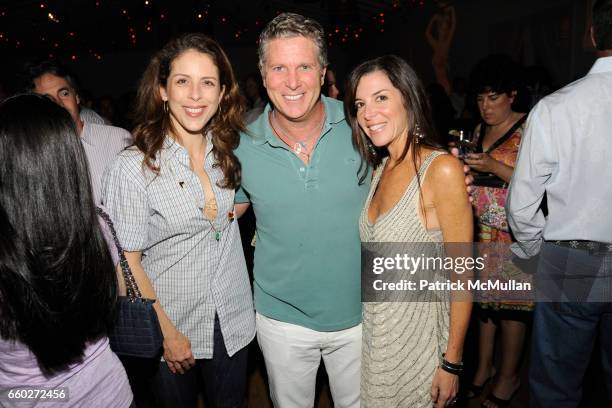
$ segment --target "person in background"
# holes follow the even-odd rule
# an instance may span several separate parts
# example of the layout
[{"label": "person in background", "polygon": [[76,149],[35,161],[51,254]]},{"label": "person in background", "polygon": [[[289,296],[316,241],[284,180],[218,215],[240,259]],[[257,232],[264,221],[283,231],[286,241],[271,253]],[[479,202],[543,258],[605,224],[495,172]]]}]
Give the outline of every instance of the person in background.
[{"label": "person in background", "polygon": [[[509,190],[507,204],[508,222],[518,243],[513,251],[522,258],[540,257],[535,280],[545,300],[535,304],[529,375],[530,406],[536,408],[558,407],[562,408],[577,407],[581,405],[583,379],[595,345],[599,339],[601,365],[608,396],[612,397],[612,219],[609,214],[609,204],[612,200],[612,161],[610,161],[612,118],[612,0],[598,0],[594,3],[591,39],[599,56],[586,76],[543,98],[530,113]],[[547,199],[548,217],[544,216],[541,205],[544,195]],[[601,400],[598,406],[611,406]],[[563,293],[558,293],[557,288],[563,288]]]},{"label": "person in background", "polygon": [[[87,159],[77,135],[74,122],[67,112],[46,98],[36,95],[20,95],[8,99],[0,105],[0,406],[34,407],[40,405],[56,407],[104,406],[126,408],[132,404],[132,392],[123,366],[110,347],[106,332],[113,322],[117,291],[113,254],[117,254],[112,238],[107,242],[97,220],[87,169]],[[11,395],[11,391],[43,388],[59,393],[54,397],[48,394],[44,399],[26,401]]]},{"label": "person in background", "polygon": [[25,74],[27,81],[27,90],[47,97],[67,110],[73,119],[88,160],[93,195],[95,203],[100,203],[101,177],[107,166],[121,150],[132,143],[132,138],[129,132],[120,128],[87,121],[91,114],[87,115],[85,120],[82,119],[79,99],[75,81],[72,75],[62,66],[55,61],[44,61],[26,65]]},{"label": "person in background", "polygon": [[217,42],[200,33],[190,33],[173,39],[154,55],[144,73],[138,91],[135,115],[134,145],[118,155],[104,174],[102,196],[138,286],[144,297],[158,300],[154,305],[164,338],[163,357],[150,373],[135,373],[134,377],[151,374],[152,391],[156,403],[163,407],[192,407],[196,405],[199,391],[203,389],[208,407],[246,407],[247,347],[255,335],[255,318],[250,284],[234,210],[234,192],[240,183],[241,167],[233,152],[243,128],[241,96],[228,58]]},{"label": "person in background", "polygon": [[[473,142],[477,150],[464,156],[464,161],[475,173],[475,187],[472,195],[477,227],[477,241],[483,243],[505,243],[509,245],[513,240],[508,224],[504,207],[506,203],[507,186],[511,179],[525,125],[526,114],[513,109],[521,84],[520,67],[505,55],[492,55],[479,62],[471,73],[470,83],[476,96],[482,122],[475,128]],[[489,379],[493,378],[493,385],[490,393],[483,403],[484,408],[505,407],[520,386],[519,372],[525,337],[533,306],[533,302],[503,301],[488,301],[484,298],[476,309],[479,319],[479,338],[478,367],[468,391],[468,397],[475,398],[479,396]],[[486,247],[489,265],[495,265],[496,271],[487,271],[496,275],[513,268],[502,246]],[[497,330],[501,343],[501,361],[498,371],[494,367],[494,349]]]},{"label": "person in background", "polygon": [[322,88],[322,93],[326,96],[334,99],[343,100],[343,95],[340,90],[336,72],[332,67],[328,66],[325,75],[325,79],[324,84]]},{"label": "person in background", "polygon": [[245,123],[250,124],[260,116],[264,109],[267,102],[260,74],[257,72],[249,74],[245,80],[244,92],[247,99],[247,103],[248,109],[245,115]]}]

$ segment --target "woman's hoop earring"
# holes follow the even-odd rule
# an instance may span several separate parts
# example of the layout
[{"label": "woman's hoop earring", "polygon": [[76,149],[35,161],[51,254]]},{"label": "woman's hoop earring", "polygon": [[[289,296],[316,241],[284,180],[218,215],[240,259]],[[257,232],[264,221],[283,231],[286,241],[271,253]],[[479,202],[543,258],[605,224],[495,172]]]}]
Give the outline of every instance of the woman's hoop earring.
[{"label": "woman's hoop earring", "polygon": [[164,101],[164,113],[166,113],[167,115],[168,111],[168,101]]}]

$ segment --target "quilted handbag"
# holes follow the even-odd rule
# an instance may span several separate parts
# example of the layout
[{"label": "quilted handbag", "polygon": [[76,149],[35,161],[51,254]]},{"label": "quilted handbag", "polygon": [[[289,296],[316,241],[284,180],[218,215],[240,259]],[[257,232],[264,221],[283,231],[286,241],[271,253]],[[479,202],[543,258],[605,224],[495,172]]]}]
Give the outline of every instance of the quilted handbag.
[{"label": "quilted handbag", "polygon": [[119,242],[111,218],[98,206],[97,213],[108,224],[117,248],[126,288],[127,296],[119,296],[117,304],[118,314],[114,325],[109,332],[110,347],[117,355],[124,356],[146,358],[156,358],[161,357],[163,341],[163,337],[157,315],[153,307],[155,300],[143,298],[137,285]]}]

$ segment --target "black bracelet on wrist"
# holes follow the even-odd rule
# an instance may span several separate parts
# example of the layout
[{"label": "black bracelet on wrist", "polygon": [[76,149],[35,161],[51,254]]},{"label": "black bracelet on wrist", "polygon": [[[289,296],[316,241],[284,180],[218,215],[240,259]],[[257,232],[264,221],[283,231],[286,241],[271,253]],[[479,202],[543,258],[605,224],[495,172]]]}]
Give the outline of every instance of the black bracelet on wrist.
[{"label": "black bracelet on wrist", "polygon": [[456,363],[452,363],[448,362],[445,358],[445,354],[442,354],[442,361],[440,365],[440,369],[441,368],[445,371],[455,375],[460,375],[463,371],[463,362]]},{"label": "black bracelet on wrist", "polygon": [[445,358],[445,353],[442,354],[443,363],[444,363],[449,366],[456,369],[461,370],[463,369],[463,362],[453,363],[448,362]]},{"label": "black bracelet on wrist", "polygon": [[440,366],[441,369],[451,374],[455,375],[459,375],[463,372],[463,368],[458,370],[447,365],[443,362]]}]

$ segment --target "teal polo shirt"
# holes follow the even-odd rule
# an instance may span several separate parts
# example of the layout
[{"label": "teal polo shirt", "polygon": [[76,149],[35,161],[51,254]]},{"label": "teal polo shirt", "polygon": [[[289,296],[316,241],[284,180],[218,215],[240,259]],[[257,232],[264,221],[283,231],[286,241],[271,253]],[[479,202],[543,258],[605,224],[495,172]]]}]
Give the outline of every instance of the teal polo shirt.
[{"label": "teal polo shirt", "polygon": [[359,186],[358,177],[360,157],[352,144],[351,131],[345,120],[342,102],[321,96],[327,116],[322,133],[307,165],[302,162],[285,144],[274,135],[268,121],[270,105],[266,106],[262,115],[248,127],[247,133],[241,134],[240,144],[235,152],[242,165],[242,185],[236,195],[236,202],[251,202],[256,218],[256,245],[254,259],[254,293],[256,310],[267,317],[320,331],[336,331],[355,326],[361,322],[360,279],[360,243],[358,219],[369,189],[369,180]]}]

